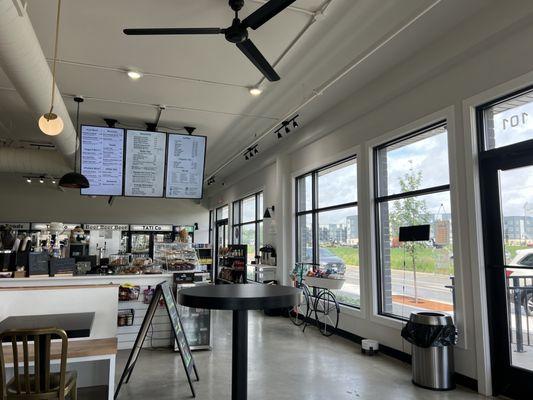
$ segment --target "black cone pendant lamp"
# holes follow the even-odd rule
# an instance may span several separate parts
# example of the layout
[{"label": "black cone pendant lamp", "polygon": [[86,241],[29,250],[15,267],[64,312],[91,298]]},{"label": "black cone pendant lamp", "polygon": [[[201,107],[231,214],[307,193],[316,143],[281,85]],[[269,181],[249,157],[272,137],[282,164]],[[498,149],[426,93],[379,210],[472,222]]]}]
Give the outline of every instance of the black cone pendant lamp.
[{"label": "black cone pendant lamp", "polygon": [[76,126],[76,137],[75,156],[73,172],[70,172],[66,174],[60,179],[59,184],[60,187],[76,189],[83,189],[91,187],[88,180],[83,174],[77,172],[77,159],[79,139],[79,111],[80,103],[85,100],[81,97],[78,96],[73,99],[77,103]]}]

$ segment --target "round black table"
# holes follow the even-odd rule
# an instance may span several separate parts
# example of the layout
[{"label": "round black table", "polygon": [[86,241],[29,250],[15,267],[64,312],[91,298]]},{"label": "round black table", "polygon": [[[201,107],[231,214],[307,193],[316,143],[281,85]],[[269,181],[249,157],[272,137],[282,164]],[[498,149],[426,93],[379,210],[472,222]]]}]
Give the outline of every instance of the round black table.
[{"label": "round black table", "polygon": [[225,310],[233,310],[232,366],[232,400],[247,400],[247,385],[248,323],[248,310],[260,310],[280,308],[287,308],[298,304],[300,297],[300,290],[292,287],[273,285],[249,284],[234,284],[232,285],[200,286],[181,290],[178,293],[178,302],[185,306],[195,308]]}]

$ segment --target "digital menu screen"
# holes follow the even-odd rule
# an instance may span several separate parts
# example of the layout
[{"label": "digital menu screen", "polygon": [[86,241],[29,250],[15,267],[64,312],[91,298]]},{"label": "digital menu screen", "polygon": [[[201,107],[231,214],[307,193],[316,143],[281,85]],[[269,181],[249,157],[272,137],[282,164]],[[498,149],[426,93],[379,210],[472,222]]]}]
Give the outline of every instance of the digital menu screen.
[{"label": "digital menu screen", "polygon": [[126,137],[125,180],[125,195],[135,197],[163,197],[164,191],[165,158],[166,148],[166,133],[130,130],[128,130]]},{"label": "digital menu screen", "polygon": [[123,168],[124,146],[124,129],[83,125],[81,128],[81,172],[89,181],[90,187],[86,189],[81,189],[81,195],[119,196],[123,194]]},{"label": "digital menu screen", "polygon": [[204,171],[206,147],[206,137],[202,136],[198,136],[174,134],[170,134],[168,142],[167,163],[166,188],[166,197],[173,198],[201,199],[203,192]]}]

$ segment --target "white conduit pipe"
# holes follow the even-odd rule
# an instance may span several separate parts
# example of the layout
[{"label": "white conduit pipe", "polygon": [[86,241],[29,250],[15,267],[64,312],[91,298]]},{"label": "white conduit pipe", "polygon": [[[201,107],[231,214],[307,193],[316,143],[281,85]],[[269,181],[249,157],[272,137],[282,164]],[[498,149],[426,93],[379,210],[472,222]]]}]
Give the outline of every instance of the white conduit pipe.
[{"label": "white conduit pipe", "polygon": [[37,150],[17,148],[0,147],[0,173],[23,174],[31,174],[55,176],[61,176],[71,170],[57,154],[55,151],[47,150]]},{"label": "white conduit pipe", "polygon": [[325,82],[319,87],[313,90],[313,94],[309,98],[286,114],[277,123],[262,134],[257,136],[252,142],[221,165],[214,171],[206,176],[205,183],[237,159],[241,157],[243,152],[248,148],[254,146],[271,133],[279,126],[281,122],[288,119],[305,107],[343,78],[387,44],[421,18],[441,2],[443,0],[436,0],[431,4],[390,35],[389,35],[368,51],[351,62],[332,78]]},{"label": "white conduit pipe", "polygon": [[[33,113],[37,127],[39,116],[49,111],[51,98],[52,74],[49,67],[26,11],[21,6],[18,0],[0,0],[0,65],[21,97]],[[50,138],[68,163],[72,165],[76,144],[76,132],[60,93],[56,85],[54,112],[64,120],[64,129],[62,133]]]}]

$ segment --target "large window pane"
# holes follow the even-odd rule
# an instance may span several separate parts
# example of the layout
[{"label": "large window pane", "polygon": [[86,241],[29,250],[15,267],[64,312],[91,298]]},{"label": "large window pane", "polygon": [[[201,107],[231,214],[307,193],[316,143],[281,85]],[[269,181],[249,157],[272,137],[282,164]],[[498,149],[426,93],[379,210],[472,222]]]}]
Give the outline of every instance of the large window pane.
[{"label": "large window pane", "polygon": [[263,220],[264,212],[265,211],[264,206],[263,193],[261,192],[258,197],[258,201],[257,214],[256,219],[259,220]]},{"label": "large window pane", "polygon": [[[453,243],[449,192],[441,192],[422,196],[412,197],[381,203],[379,207],[381,266],[382,312],[407,319],[412,312],[421,311],[439,311],[454,314],[453,293],[450,287],[454,273],[453,258]],[[399,242],[399,228],[405,226],[420,225],[430,224],[430,240],[426,242]]]},{"label": "large window pane", "polygon": [[311,210],[312,206],[312,195],[313,197],[312,188],[312,175],[308,175],[298,179],[297,182],[298,198],[297,211],[306,211]]},{"label": "large window pane", "polygon": [[318,172],[318,208],[322,208],[326,207],[355,202],[357,201],[357,171],[356,160],[349,161]]},{"label": "large window pane", "polygon": [[237,201],[233,203],[233,214],[232,216],[233,220],[233,224],[236,225],[240,224],[240,209],[241,201]]},{"label": "large window pane", "polygon": [[247,245],[248,257],[247,261],[249,265],[255,258],[256,252],[256,237],[255,235],[256,229],[255,222],[251,224],[243,225],[240,228],[241,240],[241,244]]},{"label": "large window pane", "polygon": [[217,221],[225,219],[227,219],[229,215],[229,208],[226,204],[226,206],[221,207],[216,210],[216,217]]},{"label": "large window pane", "polygon": [[319,231],[319,251],[318,255],[319,261],[323,268],[335,271],[344,275],[346,282],[341,290],[335,291],[339,302],[350,305],[360,307],[359,259],[358,236],[358,218],[357,207],[350,207],[337,210],[322,212],[318,213]]},{"label": "large window pane", "polygon": [[448,149],[446,127],[439,127],[409,139],[391,145],[379,150],[377,156],[377,164],[379,175],[378,196],[384,196],[390,195],[449,184]]},{"label": "large window pane", "polygon": [[533,92],[528,92],[514,98],[508,99],[493,106],[485,110],[484,115],[485,147],[488,150],[524,141],[533,139]]},{"label": "large window pane", "polygon": [[297,218],[298,242],[298,252],[297,257],[298,261],[303,262],[313,262],[313,237],[312,230],[313,232],[312,217],[311,213],[306,215],[302,215]]},{"label": "large window pane", "polygon": [[506,261],[507,265],[516,266],[529,266],[533,267],[533,234],[533,166],[526,167],[508,170],[500,172],[500,187],[502,222],[504,234],[504,242]]},{"label": "large window pane", "polygon": [[244,223],[254,221],[256,216],[256,196],[252,196],[242,200],[242,208],[241,213],[242,216],[241,223]]}]

